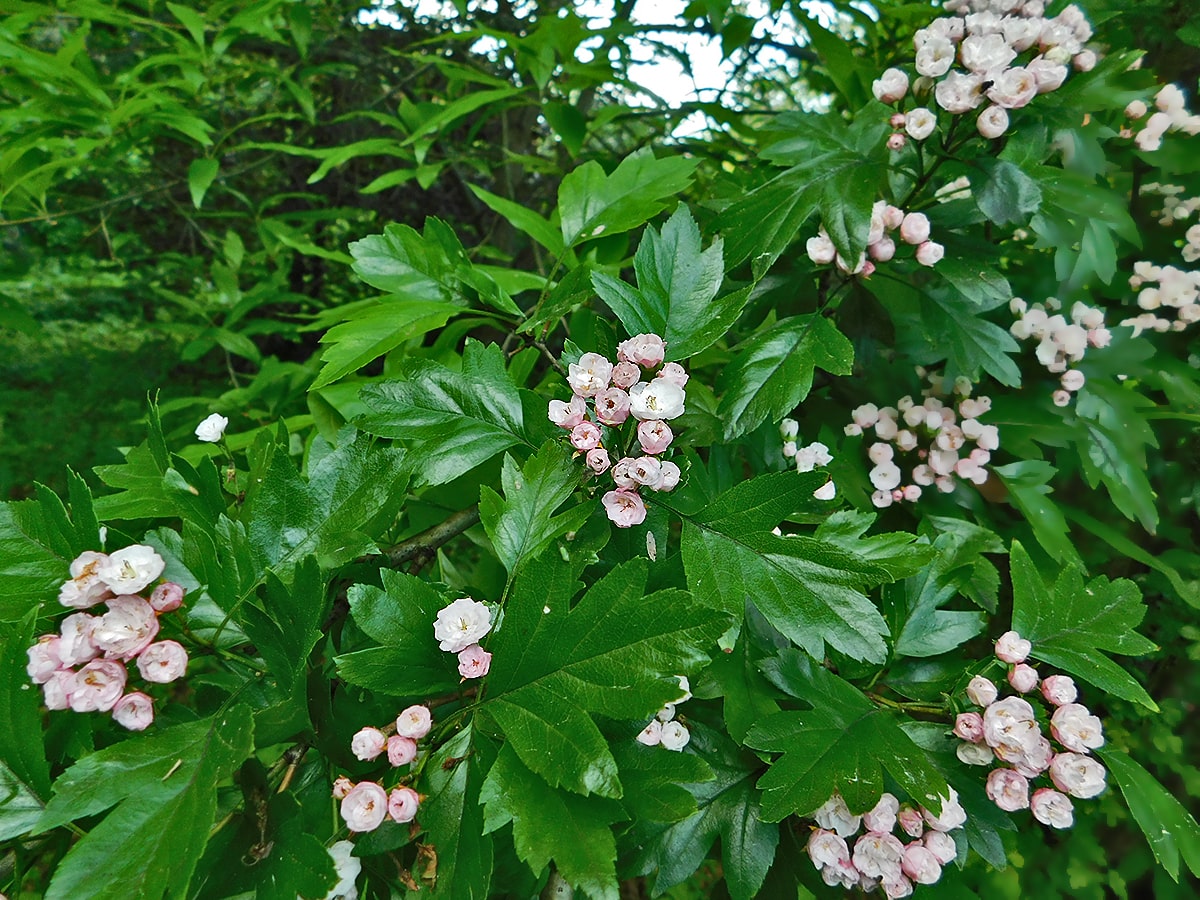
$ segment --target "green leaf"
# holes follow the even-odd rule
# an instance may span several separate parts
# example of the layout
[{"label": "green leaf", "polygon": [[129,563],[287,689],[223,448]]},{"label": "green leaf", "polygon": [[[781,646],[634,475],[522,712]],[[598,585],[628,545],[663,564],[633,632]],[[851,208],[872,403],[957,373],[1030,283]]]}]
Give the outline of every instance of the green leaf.
[{"label": "green leaf", "polygon": [[1058,562],[1082,566],[1082,562],[1069,536],[1069,529],[1060,507],[1047,496],[1053,491],[1049,484],[1058,471],[1048,462],[1041,460],[1028,460],[992,468],[992,471],[1000,477],[1009,492],[1009,499],[1020,511],[1032,528],[1040,546]]},{"label": "green leaf", "polygon": [[963,540],[955,534],[941,534],[934,540],[933,545],[936,555],[923,571],[901,583],[885,590],[885,598],[893,600],[894,608],[887,618],[895,639],[894,651],[897,656],[918,657],[935,656],[952,650],[984,630],[988,621],[983,614],[975,611],[953,611],[940,608],[959,593],[959,579],[964,576],[963,568],[974,566],[976,559],[963,552]]},{"label": "green leaf", "polygon": [[1097,577],[1085,585],[1079,570],[1073,567],[1064,567],[1051,592],[1047,588],[1023,547],[1014,540],[1010,559],[1013,588],[1013,628],[1033,644],[1032,655],[1077,676],[1107,692],[1157,711],[1158,707],[1138,682],[1104,654],[1142,655],[1158,649],[1155,644],[1135,631],[1146,613],[1139,589],[1129,580]]},{"label": "green leaf", "polygon": [[718,389],[723,393],[716,414],[725,424],[725,441],[731,441],[753,430],[765,421],[776,421],[794,409],[808,394],[812,386],[814,370],[819,367],[835,375],[850,375],[853,364],[853,346],[829,319],[818,314],[786,318],[739,347],[739,352],[718,378]]},{"label": "green leaf", "polygon": [[816,52],[838,91],[852,109],[858,108],[868,99],[861,76],[862,68],[846,37],[824,28],[815,17],[802,13],[810,45]]},{"label": "green leaf", "polygon": [[778,536],[771,532],[785,518],[812,502],[812,492],[824,482],[824,476],[787,472],[761,476],[738,484],[699,513],[683,515],[682,557],[689,587],[697,599],[740,616],[748,597],[775,628],[816,658],[824,657],[826,644],[855,659],[882,662],[886,657],[887,626],[880,612],[861,591],[896,579],[895,555],[906,553],[909,562],[924,558],[909,545],[913,535],[891,535],[864,539],[848,534]]},{"label": "green leaf", "polygon": [[485,764],[480,760],[479,743],[472,727],[466,727],[437,750],[431,757],[423,792],[427,795],[420,809],[420,823],[425,829],[427,841],[436,853],[436,871],[429,895],[436,900],[487,900],[493,867],[493,839],[484,832],[483,809],[480,802],[480,788]]},{"label": "green leaf", "polygon": [[439,219],[430,216],[426,221],[423,235],[407,225],[389,224],[383,234],[371,236],[350,244],[354,272],[368,284],[406,300],[459,305],[477,305],[480,301],[504,313],[517,315],[521,312],[506,292],[484,272],[474,266],[452,229]]},{"label": "green leaf", "polygon": [[43,811],[43,803],[29,788],[4,762],[0,760],[0,841],[6,841],[26,834],[33,828]]},{"label": "green leaf", "polygon": [[455,657],[440,650],[433,634],[434,620],[446,601],[432,586],[414,576],[389,570],[380,570],[382,589],[369,585],[355,584],[348,591],[351,614],[356,624],[381,646],[352,652],[336,658],[339,676],[350,682],[391,696],[431,696],[451,690],[460,682]]},{"label": "green leaf", "polygon": [[60,586],[69,576],[69,564],[73,556],[69,547],[61,539],[48,521],[41,504],[35,501],[0,502],[0,621],[15,622],[46,601],[56,597]]},{"label": "green leaf", "polygon": [[160,900],[164,895],[182,896],[207,841],[217,808],[216,784],[229,777],[252,751],[252,720],[248,708],[239,705],[223,715],[165,729],[156,733],[126,740],[83,758],[59,777],[38,829],[43,830],[117,806],[68,852],[56,869],[46,893],[47,900],[65,900],[85,896],[99,900]]},{"label": "green leaf", "polygon": [[1155,533],[1158,522],[1155,492],[1147,476],[1147,447],[1158,448],[1158,442],[1143,412],[1155,404],[1140,392],[1116,382],[1092,379],[1077,396],[1075,409],[1082,434],[1076,443],[1086,480],[1092,488],[1103,483],[1114,503],[1125,516],[1140,523],[1151,534]]},{"label": "green leaf", "polygon": [[794,649],[783,649],[769,664],[768,675],[782,688],[812,705],[812,710],[779,712],[754,725],[746,739],[749,747],[782,754],[757,783],[764,792],[762,814],[765,821],[779,821],[790,814],[809,815],[838,790],[853,813],[865,812],[875,806],[884,787],[882,771],[886,770],[911,797],[923,806],[949,795],[947,784],[921,748],[914,744],[891,713],[878,708],[857,689]]},{"label": "green leaf", "polygon": [[[170,11],[184,26],[201,51],[205,49],[205,21],[199,12],[181,4],[167,3],[167,7]],[[196,207],[199,208],[200,203],[196,201]]]},{"label": "green leaf", "polygon": [[532,210],[512,201],[487,191],[474,184],[468,184],[469,189],[491,209],[500,215],[516,229],[530,236],[557,258],[564,258],[565,248],[561,234],[555,228],[553,224]]},{"label": "green leaf", "polygon": [[1042,196],[1041,186],[1017,165],[1010,161],[983,156],[974,163],[983,170],[983,178],[972,178],[971,189],[978,207],[990,221],[999,226],[1013,226],[1025,224],[1040,207]]},{"label": "green leaf", "polygon": [[619,803],[600,797],[584,797],[553,788],[523,764],[509,743],[501,749],[481,789],[480,798],[484,806],[484,829],[489,833],[512,821],[513,839],[518,857],[528,864],[535,875],[540,877],[552,862],[564,879],[591,897],[615,900],[619,897],[615,863],[617,850],[611,824],[624,818]]},{"label": "green leaf", "polygon": [[253,867],[254,900],[294,900],[325,897],[338,880],[333,860],[323,843],[307,831],[312,827],[306,820],[303,809],[291,793],[273,795],[265,809],[267,830],[262,836],[268,854]]},{"label": "green leaf", "polygon": [[1114,749],[1102,748],[1096,752],[1108,767],[1122,794],[1131,813],[1146,837],[1155,858],[1175,881],[1179,881],[1180,857],[1194,876],[1200,876],[1200,826],[1179,801],[1148,772],[1126,754]]},{"label": "green leaf", "polygon": [[[694,797],[698,809],[691,816],[664,829],[642,819],[633,825],[638,847],[632,864],[639,873],[653,876],[653,893],[658,894],[689,879],[708,856],[715,840],[720,839],[723,875],[730,895],[735,900],[749,900],[757,895],[775,858],[780,836],[780,827],[762,820],[759,794],[752,782],[761,770],[761,762],[719,733],[697,722],[689,722],[691,739],[686,752],[698,754],[716,776],[700,783],[682,781],[680,786]],[[644,748],[644,754],[656,760],[666,755],[659,748]]]},{"label": "green leaf", "polygon": [[611,743],[611,750],[617,762],[625,792],[621,802],[634,824],[630,827],[636,829],[649,823],[672,824],[693,815],[698,809],[696,798],[683,785],[712,781],[716,776],[708,763],[694,752],[676,753],[646,748],[637,740],[620,740]]},{"label": "green leaf", "polygon": [[538,555],[562,534],[581,528],[595,506],[591,503],[576,505],[556,516],[555,511],[570,498],[580,483],[581,469],[559,441],[549,441],[519,470],[511,455],[506,454],[501,474],[504,498],[486,486],[481,487],[480,509],[481,521],[499,558],[512,577],[523,561]]},{"label": "green leaf", "polygon": [[462,373],[455,372],[429,360],[411,360],[404,365],[405,380],[366,386],[361,396],[369,411],[360,424],[367,432],[401,440],[410,448],[417,467],[418,486],[443,484],[471,470],[507,448],[523,443],[535,449],[526,430],[520,394],[505,368],[503,351],[494,344],[487,347],[469,338],[463,353]]},{"label": "green leaf", "polygon": [[961,374],[978,382],[983,371],[1007,386],[1019,386],[1021,382],[1020,370],[1009,354],[1019,353],[1019,346],[1007,330],[981,317],[981,310],[968,299],[939,292],[927,292],[921,296],[921,315],[928,339],[946,360],[945,376],[951,379]]},{"label": "green leaf", "polygon": [[442,327],[448,320],[462,311],[460,307],[447,303],[416,300],[397,300],[385,301],[354,310],[348,314],[343,322],[333,327],[321,337],[321,343],[327,345],[322,355],[324,366],[310,387],[311,391],[335,382],[407,341]]},{"label": "green leaf", "polygon": [[310,556],[304,558],[294,569],[290,582],[286,583],[271,571],[265,577],[266,587],[263,610],[251,604],[243,606],[241,624],[281,686],[292,685],[305,673],[308,656],[321,638],[326,608],[324,583],[316,559]]},{"label": "green leaf", "polygon": [[200,209],[205,195],[217,176],[219,169],[219,160],[207,158],[197,158],[190,165],[188,171],[188,183],[190,195],[195,208]]},{"label": "green leaf", "polygon": [[373,534],[390,524],[404,497],[408,478],[402,449],[375,445],[366,435],[356,435],[312,464],[307,481],[302,478],[284,444],[276,445],[262,483],[247,504],[248,535],[258,561],[282,576],[306,556],[314,554],[325,569],[335,567],[376,549]]},{"label": "green leaf", "polygon": [[[27,649],[34,641],[33,633],[36,616],[31,611],[17,627],[8,629],[8,634],[0,648],[0,721],[6,724],[0,731],[0,762],[5,768],[3,794],[11,797],[18,820],[26,818],[19,811],[27,811],[30,801],[39,805],[50,792],[50,776],[44,743],[40,689],[32,684],[26,671]],[[8,801],[0,802],[0,808],[8,812]],[[4,826],[15,827],[15,822]]]},{"label": "green leaf", "polygon": [[716,300],[723,277],[722,243],[719,238],[706,250],[702,250],[700,231],[686,206],[680,205],[659,234],[652,226],[646,228],[634,259],[638,288],[633,288],[601,272],[591,275],[596,292],[609,304],[630,335],[649,332],[665,336],[668,360],[684,359],[701,351],[723,336],[740,314],[749,297],[749,290],[738,291]]},{"label": "green leaf", "polygon": [[480,710],[501,730],[523,763],[555,787],[561,786],[577,793],[616,797],[623,795],[615,763],[605,740],[588,713],[614,718],[647,718],[679,694],[675,675],[692,673],[708,662],[707,650],[728,626],[728,616],[696,604],[684,591],[666,590],[644,595],[650,565],[642,558],[623,564],[595,583],[572,608],[569,602],[576,589],[572,574],[547,555],[521,569],[505,609],[505,621],[488,648],[494,655],[486,699]]},{"label": "green leaf", "polygon": [[813,175],[804,167],[796,167],[780,174],[746,194],[717,217],[713,227],[725,237],[726,266],[732,268],[751,258],[755,277],[761,277],[791,244],[800,228],[818,206],[818,191],[812,188]]},{"label": "green leaf", "polygon": [[589,161],[566,176],[560,186],[558,196],[562,235],[565,246],[572,247],[586,239],[625,232],[642,225],[668,205],[669,198],[685,189],[699,160],[675,156],[658,159],[646,148],[628,155],[611,174],[606,174],[597,161]]}]

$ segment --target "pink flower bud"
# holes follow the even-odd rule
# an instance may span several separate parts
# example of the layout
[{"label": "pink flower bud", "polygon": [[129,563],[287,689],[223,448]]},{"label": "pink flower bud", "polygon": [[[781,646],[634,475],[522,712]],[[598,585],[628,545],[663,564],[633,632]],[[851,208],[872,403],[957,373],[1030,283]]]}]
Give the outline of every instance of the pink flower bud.
[{"label": "pink flower bud", "polygon": [[868,831],[891,832],[895,826],[899,809],[899,803],[896,797],[890,793],[884,792],[874,808],[863,815],[862,820],[863,825]]},{"label": "pink flower bud", "polygon": [[396,722],[396,732],[401,736],[417,740],[426,736],[431,729],[432,719],[430,709],[423,705],[414,705],[406,708],[398,716]]},{"label": "pink flower bud", "polygon": [[905,146],[906,140],[905,134],[901,132],[893,132],[888,138],[886,143],[889,150],[894,151],[899,151]]},{"label": "pink flower bud", "polygon": [[1078,753],[1086,753],[1104,745],[1102,724],[1099,718],[1091,714],[1085,706],[1077,703],[1065,703],[1056,709],[1051,719],[1051,732],[1055,739],[1068,750]]},{"label": "pink flower bud", "polygon": [[601,474],[609,469],[611,464],[608,450],[602,447],[598,447],[587,451],[585,461],[588,467],[596,474]]},{"label": "pink flower bud", "polygon": [[823,231],[818,235],[808,239],[806,243],[806,252],[812,262],[817,265],[825,265],[833,262],[836,256],[836,249],[831,239]]},{"label": "pink flower bud", "polygon": [[589,421],[584,421],[573,428],[569,439],[571,444],[578,450],[585,451],[593,449],[600,445],[601,432],[595,424]]},{"label": "pink flower bud", "polygon": [[1012,769],[999,768],[994,770],[989,774],[986,784],[987,795],[1001,810],[1012,812],[1029,807],[1029,785],[1027,779]]},{"label": "pink flower bud", "polygon": [[408,823],[415,819],[419,805],[420,798],[416,791],[409,787],[398,787],[392,791],[388,799],[387,810],[388,815],[397,823]]},{"label": "pink flower bud", "polygon": [[670,445],[673,439],[672,431],[666,422],[659,420],[646,420],[639,423],[637,430],[638,439],[643,452],[647,454],[658,454],[664,452]]},{"label": "pink flower bud", "polygon": [[152,644],[145,648],[137,658],[136,663],[139,671],[145,680],[154,683],[170,683],[185,674],[188,661],[188,655],[184,647],[172,639]]},{"label": "pink flower bud", "polygon": [[885,262],[889,261],[894,257],[896,246],[895,242],[891,237],[885,236],[878,241],[869,245],[867,251],[870,257],[877,262]]},{"label": "pink flower bud", "polygon": [[143,692],[132,692],[121,697],[114,706],[112,712],[113,719],[119,724],[127,729],[134,731],[143,731],[154,721],[153,700]]},{"label": "pink flower bud", "polygon": [[492,654],[486,651],[478,644],[473,644],[458,653],[458,670],[463,679],[484,677],[490,669]]},{"label": "pink flower bud", "polygon": [[885,207],[883,214],[883,221],[886,229],[890,230],[894,230],[900,227],[904,218],[904,211],[895,206],[890,204]]},{"label": "pink flower bud", "polygon": [[640,524],[645,520],[647,514],[644,502],[636,492],[624,489],[607,492],[602,499],[602,503],[610,520],[619,527],[625,528]]},{"label": "pink flower bud", "polygon": [[975,712],[960,713],[956,718],[954,734],[964,740],[974,743],[978,743],[983,740],[984,732],[984,724],[982,716]]},{"label": "pink flower bud", "polygon": [[970,681],[966,690],[967,695],[971,702],[980,707],[986,707],[996,701],[998,692],[994,684],[988,679],[982,676],[975,676]]},{"label": "pink flower bud", "polygon": [[920,838],[924,830],[924,821],[920,810],[907,806],[900,809],[897,815],[898,822],[901,828],[909,837]]},{"label": "pink flower bud", "polygon": [[913,843],[906,847],[903,854],[902,867],[904,874],[919,884],[934,884],[940,879],[941,871],[941,865],[934,853],[920,843]]},{"label": "pink flower bud", "polygon": [[1038,686],[1039,680],[1038,671],[1026,664],[1022,663],[1013,667],[1008,674],[1008,680],[1011,686],[1020,693],[1028,693]]},{"label": "pink flower bud", "polygon": [[1068,406],[1071,401],[1071,393],[1064,389],[1058,389],[1053,392],[1051,396],[1052,401],[1055,406],[1061,408]]},{"label": "pink flower bud", "polygon": [[409,738],[398,735],[391,735],[386,742],[386,750],[388,761],[393,767],[397,767],[409,764],[414,760],[417,754],[417,745],[415,741]]},{"label": "pink flower bud", "polygon": [[902,113],[894,113],[889,119],[890,126],[895,129],[903,128],[905,124],[905,115]]},{"label": "pink flower bud", "polygon": [[662,379],[681,388],[685,386],[689,378],[689,376],[680,364],[675,362],[670,362],[665,364],[656,376],[656,378]]},{"label": "pink flower bud", "polygon": [[618,345],[618,360],[623,361],[628,361],[636,363],[644,368],[652,368],[662,363],[665,353],[665,343],[662,338],[657,335],[648,333],[636,335]]},{"label": "pink flower bud", "polygon": [[911,245],[918,245],[928,240],[930,233],[930,224],[928,219],[924,214],[914,212],[905,215],[900,227],[900,233],[902,240]]},{"label": "pink flower bud", "polygon": [[1005,663],[1023,663],[1031,651],[1031,641],[1022,639],[1016,631],[1008,631],[997,640],[995,647],[995,656]]},{"label": "pink flower bud", "polygon": [[1043,680],[1041,686],[1041,692],[1047,701],[1056,706],[1075,702],[1078,695],[1075,683],[1069,676],[1061,675],[1052,675]]},{"label": "pink flower bud", "polygon": [[42,684],[44,702],[48,710],[64,710],[70,708],[70,693],[74,686],[74,679],[75,673],[69,669],[61,669],[54,672],[49,680]]},{"label": "pink flower bud", "polygon": [[977,129],[981,136],[988,139],[993,139],[1001,137],[1009,126],[1009,119],[1007,111],[999,105],[992,105],[980,113],[976,123]]},{"label": "pink flower bud", "polygon": [[947,833],[935,830],[926,833],[922,840],[923,845],[933,853],[935,857],[942,865],[947,865],[957,857],[957,849],[954,839]]},{"label": "pink flower bud", "polygon": [[335,781],[332,787],[332,796],[336,799],[343,799],[355,786],[353,782],[348,778],[344,776],[339,776]]},{"label": "pink flower bud", "polygon": [[872,87],[873,93],[878,101],[889,104],[896,102],[903,98],[908,91],[909,81],[907,74],[901,69],[892,67],[885,70],[880,77],[873,82]]},{"label": "pink flower bud", "polygon": [[363,728],[353,736],[351,743],[351,750],[359,760],[368,761],[376,759],[386,749],[387,737],[378,729],[369,726]]},{"label": "pink flower bud", "polygon": [[[618,426],[624,423],[629,416],[630,410],[630,399],[628,394],[618,387],[610,387],[596,394],[595,403],[596,417],[602,424],[610,426]],[[574,431],[571,439],[574,444]],[[582,426],[576,426],[576,431]]]},{"label": "pink flower bud", "polygon": [[679,483],[681,476],[681,471],[678,465],[673,462],[664,459],[660,464],[661,480],[654,490],[658,491],[667,492],[672,491]]},{"label": "pink flower bud", "polygon": [[358,783],[341,801],[340,812],[350,831],[359,833],[371,831],[379,827],[388,814],[388,795],[380,785],[369,781]]},{"label": "pink flower bud", "polygon": [[181,606],[185,595],[185,589],[179,584],[172,582],[163,582],[155,588],[148,600],[151,607],[158,613],[163,613],[175,610]]},{"label": "pink flower bud", "polygon": [[586,402],[582,396],[574,395],[569,402],[554,400],[549,401],[548,418],[555,425],[568,429],[572,429],[577,425],[584,421],[587,411]]},{"label": "pink flower bud", "polygon": [[944,247],[939,243],[927,240],[918,245],[915,255],[915,258],[918,263],[927,267],[931,267],[937,264],[944,256]]},{"label": "pink flower bud", "polygon": [[60,637],[52,634],[47,634],[39,637],[38,642],[27,649],[28,663],[26,669],[32,681],[39,685],[47,683],[62,666],[59,654]]},{"label": "pink flower bud", "polygon": [[1070,828],[1073,824],[1073,805],[1067,796],[1057,791],[1047,788],[1043,788],[1034,792],[1030,802],[1030,807],[1032,814],[1037,821],[1056,829],[1063,829]]},{"label": "pink flower bud", "polygon": [[617,387],[626,390],[634,384],[639,383],[641,376],[641,369],[636,363],[624,361],[619,363],[613,368],[612,379],[612,383]]}]

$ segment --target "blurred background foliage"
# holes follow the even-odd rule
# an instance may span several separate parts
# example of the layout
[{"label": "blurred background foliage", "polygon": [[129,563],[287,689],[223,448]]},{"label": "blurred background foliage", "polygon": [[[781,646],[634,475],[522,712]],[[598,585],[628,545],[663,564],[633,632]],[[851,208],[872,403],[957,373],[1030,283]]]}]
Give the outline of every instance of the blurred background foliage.
[{"label": "blurred background foliage", "polygon": [[[609,169],[638,147],[672,145],[703,160],[687,202],[709,217],[772,175],[753,163],[763,127],[777,113],[866,99],[870,73],[887,66],[934,13],[931,3],[696,0],[670,8],[648,0],[399,2],[372,8],[360,0],[235,0],[169,3],[152,0],[0,1],[0,490],[8,499],[28,496],[35,481],[61,488],[65,471],[120,461],[119,446],[138,443],[146,395],[158,391],[168,435],[182,440],[210,410],[227,414],[239,435],[286,418],[291,428],[334,429],[356,386],[344,383],[306,392],[321,367],[321,336],[375,302],[347,265],[346,243],[396,221],[420,228],[428,215],[449,222],[471,256],[513,294],[523,289],[518,269],[545,271],[538,247],[494,210],[512,202],[549,214],[563,173],[590,159]],[[1137,745],[1157,777],[1181,796],[1200,797],[1195,699],[1200,683],[1200,629],[1163,575],[1122,572],[1106,544],[1094,539],[1077,547],[1091,573],[1137,576],[1151,609],[1145,632],[1163,648],[1135,671],[1163,707],[1159,716],[1117,701],[1103,711],[1112,743]],[[1010,869],[997,873],[974,859],[968,881],[979,894],[997,897],[1195,897],[1195,881],[1174,885],[1160,869],[1113,791],[1070,832],[1010,834]],[[1200,30],[1193,0],[1087,0],[1099,44],[1145,49],[1147,66],[1194,93],[1200,69]],[[1161,423],[1155,483],[1175,486],[1159,495],[1163,546],[1188,544],[1199,496],[1200,441],[1188,423]],[[1155,226],[1153,197],[1130,204],[1146,248],[1123,247],[1118,272],[1141,258],[1168,258],[1171,239]],[[768,304],[808,262],[784,254],[754,302]],[[689,68],[701,58],[720,62],[721,84],[680,99],[671,87],[712,76]],[[589,244],[602,262],[630,256],[634,237],[622,235]],[[1133,157],[1111,180],[1135,198],[1145,165]],[[673,896],[720,896],[710,866]],[[877,344],[869,321],[852,327],[861,367]],[[1158,540],[1122,520],[1116,527],[1151,555]],[[1077,476],[1055,492],[1060,505],[1087,488]],[[1055,285],[1019,285],[1032,298]],[[1194,352],[1181,335],[1176,361]],[[1163,363],[1163,391],[1172,384],[1169,359]],[[458,341],[453,327],[438,340]]]}]

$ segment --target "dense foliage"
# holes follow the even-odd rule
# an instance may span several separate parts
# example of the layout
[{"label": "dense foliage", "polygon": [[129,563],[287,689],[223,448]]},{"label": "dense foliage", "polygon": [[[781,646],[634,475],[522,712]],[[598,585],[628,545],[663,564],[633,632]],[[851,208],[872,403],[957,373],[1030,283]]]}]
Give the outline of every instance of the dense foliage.
[{"label": "dense foliage", "polygon": [[[1185,4],[984,0],[900,4],[700,3],[653,21],[642,4],[284,2],[66,2],[10,4],[0,25],[0,332],[5,336],[0,581],[0,888],[10,897],[213,897],[837,896],[869,888],[891,896],[1194,896],[1200,868],[1195,706],[1200,560],[1193,546],[1200,409],[1200,252],[1196,29]],[[638,66],[651,56],[688,68],[701,45],[721,60],[724,84],[677,105]]]}]

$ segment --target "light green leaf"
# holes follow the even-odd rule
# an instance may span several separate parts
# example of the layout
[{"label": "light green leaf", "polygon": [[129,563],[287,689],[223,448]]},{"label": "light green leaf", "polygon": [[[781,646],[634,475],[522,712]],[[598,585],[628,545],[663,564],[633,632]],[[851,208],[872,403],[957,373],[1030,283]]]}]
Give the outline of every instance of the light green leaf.
[{"label": "light green leaf", "polygon": [[984,157],[976,161],[976,165],[983,170],[983,177],[972,179],[971,186],[972,193],[979,208],[989,220],[999,226],[1013,226],[1025,224],[1040,207],[1042,195],[1041,186],[1017,165],[1007,160]]},{"label": "light green leaf", "polygon": [[0,760],[0,841],[6,841],[26,834],[33,828],[43,811],[43,804],[22,780],[16,776],[4,762]]},{"label": "light green leaf", "polygon": [[17,627],[6,629],[8,633],[0,648],[0,721],[6,725],[0,731],[0,762],[3,772],[0,794],[11,799],[0,801],[0,809],[6,814],[0,828],[7,830],[26,822],[31,803],[40,808],[50,789],[50,774],[44,742],[40,690],[30,682],[26,669],[28,658],[26,651],[34,642],[33,636],[36,614],[31,610]]},{"label": "light green leaf", "polygon": [[910,796],[923,805],[935,803],[938,796],[949,796],[947,784],[921,748],[914,744],[891,713],[875,707],[863,693],[794,649],[783,649],[774,659],[764,662],[765,671],[779,687],[812,705],[812,710],[779,712],[754,725],[746,739],[749,747],[781,754],[757,783],[764,792],[762,816],[767,821],[779,821],[789,815],[809,815],[836,791],[841,793],[852,813],[866,812],[876,804],[884,788],[883,771],[887,771]]},{"label": "light green leaf", "polygon": [[[205,49],[205,32],[206,26],[203,16],[194,9],[180,4],[167,2],[166,6],[179,22],[184,25],[188,33],[201,51]],[[199,209],[199,201],[195,204]]]},{"label": "light green leaf", "polygon": [[511,455],[505,455],[501,476],[504,498],[486,486],[481,488],[480,510],[482,523],[498,556],[512,576],[524,560],[537,556],[558,536],[581,527],[593,510],[595,504],[587,503],[577,505],[556,516],[555,512],[573,493],[580,483],[581,469],[559,441],[549,441],[519,470]]},{"label": "light green leaf", "polygon": [[1154,403],[1140,392],[1116,382],[1093,378],[1076,397],[1076,411],[1081,432],[1076,444],[1086,480],[1093,488],[1103,483],[1114,503],[1125,516],[1140,523],[1151,534],[1155,533],[1158,522],[1155,492],[1147,476],[1147,447],[1158,448],[1158,442],[1145,416],[1145,410],[1154,408]]},{"label": "light green leaf", "polygon": [[1001,479],[1008,490],[1010,502],[1021,512],[1032,528],[1040,546],[1058,562],[1082,566],[1082,562],[1069,536],[1069,529],[1060,507],[1047,496],[1054,490],[1049,485],[1057,470],[1048,462],[1041,460],[1026,460],[991,469]]},{"label": "light green leaf", "polygon": [[1064,567],[1051,592],[1045,585],[1024,548],[1014,540],[1010,559],[1013,588],[1013,628],[1033,644],[1032,656],[1056,666],[1110,693],[1157,711],[1158,707],[1140,684],[1104,654],[1142,655],[1158,649],[1154,643],[1136,632],[1146,612],[1139,589],[1129,580],[1097,577],[1085,585],[1079,569]]},{"label": "light green leaf", "polygon": [[698,160],[676,156],[659,159],[647,148],[627,156],[611,174],[606,174],[597,162],[589,161],[563,178],[559,191],[559,212],[564,246],[571,247],[586,239],[625,232],[642,225],[669,204],[669,198],[687,188]]},{"label": "light green leaf", "polygon": [[508,743],[504,745],[481,788],[480,798],[484,806],[484,829],[489,833],[512,821],[516,853],[539,878],[552,862],[563,878],[590,897],[616,900],[619,896],[615,865],[617,850],[611,824],[624,818],[619,803],[600,797],[584,797],[553,788],[526,767]]},{"label": "light green leaf", "polygon": [[491,209],[503,217],[515,228],[531,237],[558,258],[563,258],[565,250],[562,236],[552,223],[533,211],[519,204],[485,190],[474,184],[469,184],[470,190]]},{"label": "light green leaf", "polygon": [[188,183],[190,195],[195,208],[200,209],[205,195],[217,176],[219,169],[219,160],[207,158],[197,158],[190,165],[188,171]]},{"label": "light green leaf", "polygon": [[716,415],[725,423],[725,441],[731,441],[753,430],[765,421],[776,421],[794,409],[808,394],[812,386],[814,370],[819,367],[835,375],[849,375],[853,365],[853,346],[828,318],[817,314],[786,318],[739,347],[739,352],[718,378],[718,388],[722,394]]},{"label": "light green leaf", "polygon": [[265,575],[264,609],[248,603],[242,609],[241,625],[281,686],[293,685],[305,672],[308,656],[321,638],[326,609],[325,587],[316,559],[310,556],[300,561],[287,584],[271,571]]}]

